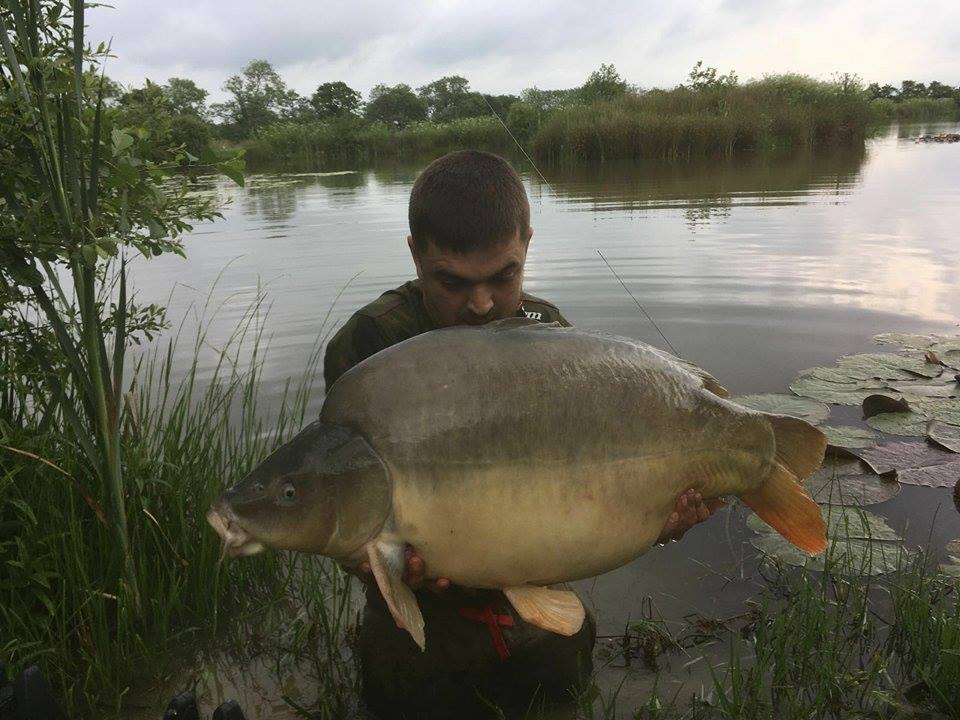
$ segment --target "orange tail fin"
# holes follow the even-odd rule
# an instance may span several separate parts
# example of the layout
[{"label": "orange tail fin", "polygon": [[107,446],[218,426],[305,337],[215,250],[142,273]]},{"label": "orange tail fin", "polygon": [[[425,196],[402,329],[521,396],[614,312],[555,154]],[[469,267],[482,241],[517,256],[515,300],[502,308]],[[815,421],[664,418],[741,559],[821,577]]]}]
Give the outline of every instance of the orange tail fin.
[{"label": "orange tail fin", "polygon": [[827,442],[823,433],[807,422],[790,417],[770,415],[769,419],[774,430],[776,446],[774,467],[767,481],[757,489],[741,496],[742,500],[764,521],[799,548],[811,554],[819,554],[827,548],[826,527],[819,507],[810,497],[800,481],[815,471],[822,461]]}]

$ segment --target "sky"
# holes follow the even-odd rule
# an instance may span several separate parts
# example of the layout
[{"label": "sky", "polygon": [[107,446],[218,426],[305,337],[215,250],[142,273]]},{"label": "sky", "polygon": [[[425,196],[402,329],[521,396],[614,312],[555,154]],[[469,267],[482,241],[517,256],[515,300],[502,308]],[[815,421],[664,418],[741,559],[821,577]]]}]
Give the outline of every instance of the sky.
[{"label": "sky", "polygon": [[854,72],[867,81],[898,85],[903,78],[960,85],[960,4],[952,0],[905,2],[880,0],[714,0],[707,2],[648,0],[570,0],[538,1],[428,0],[328,2],[321,0],[108,0],[113,6],[88,10],[89,39],[111,41],[116,58],[108,61],[107,74],[126,85],[141,85],[145,77],[160,83],[173,76],[192,78],[216,100],[223,98],[222,83],[256,57],[270,61],[290,87],[307,96],[322,82],[341,80],[366,95],[373,85],[405,82],[415,88],[447,74],[466,76],[472,89],[492,94],[515,93],[532,86],[547,89],[579,86],[600,63],[613,63],[624,78],[642,88],[673,87],[684,80],[697,59],[724,72],[734,69],[742,80],[780,72],[798,72],[826,79],[836,72]]}]

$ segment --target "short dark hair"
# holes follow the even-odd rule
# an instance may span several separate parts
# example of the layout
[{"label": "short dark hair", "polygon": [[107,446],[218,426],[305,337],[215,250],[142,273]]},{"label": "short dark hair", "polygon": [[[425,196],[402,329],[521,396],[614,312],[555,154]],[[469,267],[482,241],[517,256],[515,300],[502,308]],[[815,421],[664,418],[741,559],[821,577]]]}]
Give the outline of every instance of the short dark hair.
[{"label": "short dark hair", "polygon": [[441,248],[463,253],[497,245],[510,239],[518,231],[525,240],[530,218],[528,198],[520,177],[507,161],[494,154],[473,150],[465,150],[447,154],[431,162],[418,177],[411,192],[408,210],[410,232],[416,246],[423,250],[428,240]]}]

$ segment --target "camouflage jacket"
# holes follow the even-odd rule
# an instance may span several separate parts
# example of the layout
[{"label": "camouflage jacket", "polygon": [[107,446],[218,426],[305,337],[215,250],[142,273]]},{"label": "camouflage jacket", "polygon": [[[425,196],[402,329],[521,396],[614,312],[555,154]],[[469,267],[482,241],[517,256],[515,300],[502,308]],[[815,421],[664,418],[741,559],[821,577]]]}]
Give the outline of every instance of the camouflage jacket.
[{"label": "camouflage jacket", "polygon": [[[326,388],[330,388],[337,378],[355,365],[379,351],[412,337],[436,328],[429,316],[424,305],[419,281],[413,280],[383,294],[377,299],[355,312],[345,324],[328,343],[324,360],[324,374]],[[521,306],[517,313],[518,317],[528,317],[543,322],[558,322],[565,327],[570,325],[556,306],[524,292]]]}]

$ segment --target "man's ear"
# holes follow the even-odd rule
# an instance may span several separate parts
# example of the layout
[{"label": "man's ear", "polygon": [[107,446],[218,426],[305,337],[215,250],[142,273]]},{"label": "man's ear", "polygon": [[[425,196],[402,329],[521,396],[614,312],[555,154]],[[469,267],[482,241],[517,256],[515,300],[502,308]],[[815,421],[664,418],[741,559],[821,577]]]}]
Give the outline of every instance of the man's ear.
[{"label": "man's ear", "polygon": [[526,241],[529,245],[529,243],[533,235],[533,230],[532,226],[528,226],[526,233]]},{"label": "man's ear", "polygon": [[422,275],[418,250],[416,244],[411,235],[407,235],[407,241],[408,247],[415,265],[418,278],[422,279]]}]

